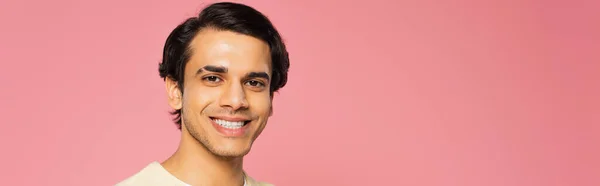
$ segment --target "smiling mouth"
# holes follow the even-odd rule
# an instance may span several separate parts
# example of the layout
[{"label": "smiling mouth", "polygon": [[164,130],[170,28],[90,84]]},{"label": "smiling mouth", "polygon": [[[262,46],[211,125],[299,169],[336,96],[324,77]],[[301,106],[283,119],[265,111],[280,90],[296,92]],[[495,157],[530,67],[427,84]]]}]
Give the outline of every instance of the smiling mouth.
[{"label": "smiling mouth", "polygon": [[214,121],[217,124],[225,128],[232,129],[237,129],[241,128],[249,123],[250,123],[251,120],[240,120],[232,121],[218,118],[212,117],[209,118]]}]

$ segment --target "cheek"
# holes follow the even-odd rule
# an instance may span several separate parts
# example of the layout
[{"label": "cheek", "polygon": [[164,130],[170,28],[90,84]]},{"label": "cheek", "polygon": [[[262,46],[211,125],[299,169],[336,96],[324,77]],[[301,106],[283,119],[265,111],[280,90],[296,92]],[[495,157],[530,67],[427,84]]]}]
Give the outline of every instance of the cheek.
[{"label": "cheek", "polygon": [[211,102],[214,98],[216,94],[214,90],[211,91],[210,89],[204,88],[197,86],[188,86],[190,87],[186,87],[186,92],[184,92],[183,103],[184,107],[196,111],[201,111],[207,107]]},{"label": "cheek", "polygon": [[264,95],[260,94],[252,95],[247,97],[248,101],[251,105],[253,112],[262,116],[268,116],[271,106],[271,101],[270,96],[268,93]]}]

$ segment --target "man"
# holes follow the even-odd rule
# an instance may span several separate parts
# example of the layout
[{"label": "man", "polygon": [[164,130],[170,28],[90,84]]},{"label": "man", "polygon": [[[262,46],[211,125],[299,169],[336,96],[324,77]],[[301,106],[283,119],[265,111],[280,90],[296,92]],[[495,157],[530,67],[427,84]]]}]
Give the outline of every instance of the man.
[{"label": "man", "polygon": [[174,109],[175,123],[181,131],[181,138],[179,146],[175,153],[164,162],[153,162],[134,175],[117,184],[117,186],[182,186],[186,185],[203,186],[257,186],[270,184],[253,180],[243,169],[243,157],[249,152],[254,141],[261,133],[273,112],[272,103],[274,93],[286,84],[289,65],[287,50],[279,34],[270,21],[258,11],[243,4],[223,2],[210,5],[200,12],[199,16],[188,19],[172,31],[165,43],[162,62],[159,66],[160,75],[165,81],[169,105]]}]

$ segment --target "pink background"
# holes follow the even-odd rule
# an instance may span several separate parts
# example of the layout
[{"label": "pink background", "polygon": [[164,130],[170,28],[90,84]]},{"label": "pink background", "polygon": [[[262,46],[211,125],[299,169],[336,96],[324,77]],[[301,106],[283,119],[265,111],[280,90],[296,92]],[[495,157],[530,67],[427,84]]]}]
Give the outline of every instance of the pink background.
[{"label": "pink background", "polygon": [[[290,0],[254,1],[244,1],[268,15],[286,39],[291,56],[290,83],[275,97],[275,114],[245,162],[245,168],[253,177],[282,186],[329,185],[511,186],[600,186],[600,1],[568,1],[504,0],[490,1],[374,0],[351,3],[347,1]],[[0,71],[2,83],[0,94],[0,143],[1,151],[0,185],[84,185],[93,186],[112,185],[136,172],[151,161],[161,161],[173,153],[179,140],[178,131],[170,121],[163,83],[156,72],[165,38],[172,29],[185,18],[193,15],[211,1],[188,0],[178,1],[134,0],[124,1],[35,1],[1,0],[0,5]]]}]

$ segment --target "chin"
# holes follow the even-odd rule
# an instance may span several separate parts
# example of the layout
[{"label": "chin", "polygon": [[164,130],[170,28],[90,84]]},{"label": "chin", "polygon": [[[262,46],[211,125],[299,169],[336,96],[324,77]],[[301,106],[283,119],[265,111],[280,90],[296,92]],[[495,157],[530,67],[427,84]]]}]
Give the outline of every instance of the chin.
[{"label": "chin", "polygon": [[235,158],[242,157],[246,155],[250,152],[250,146],[244,145],[240,146],[236,145],[231,146],[231,145],[222,144],[224,145],[208,147],[208,150],[213,154],[219,157],[228,158]]}]

